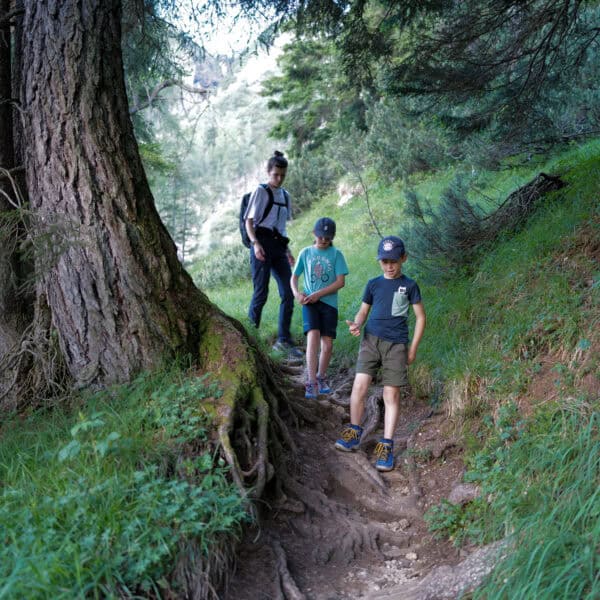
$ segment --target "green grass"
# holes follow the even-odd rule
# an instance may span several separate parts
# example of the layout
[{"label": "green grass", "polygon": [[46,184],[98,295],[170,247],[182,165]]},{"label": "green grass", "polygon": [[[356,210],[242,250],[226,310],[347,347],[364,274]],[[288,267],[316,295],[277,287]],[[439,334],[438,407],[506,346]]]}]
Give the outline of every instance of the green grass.
[{"label": "green grass", "polygon": [[509,444],[493,435],[485,450],[473,458],[473,469],[466,476],[482,483],[484,496],[490,494],[495,498],[486,508],[481,521],[486,524],[485,538],[490,539],[506,536],[513,545],[507,559],[474,597],[487,599],[534,598],[542,600],[560,598],[592,599],[600,597],[600,490],[598,484],[600,461],[599,412],[594,407],[580,400],[572,399],[543,408],[520,430],[514,432],[514,441]]},{"label": "green grass", "polygon": [[54,410],[3,423],[0,447],[0,479],[1,483],[0,526],[4,543],[0,549],[0,598],[31,598],[120,597],[124,595],[177,593],[177,583],[172,577],[175,563],[185,554],[202,556],[206,565],[211,553],[219,551],[222,536],[235,535],[246,516],[244,502],[228,479],[225,467],[215,462],[209,438],[212,418],[200,401],[220,391],[206,380],[187,378],[183,372],[175,370],[136,380],[130,385],[81,399],[81,408],[72,412]]},{"label": "green grass", "polygon": [[[590,177],[600,166],[600,142],[591,142],[584,146],[570,149],[544,162],[537,161],[528,169],[524,167],[480,175],[483,191],[500,199],[542,171],[565,175],[570,186],[554,196],[535,214],[529,226],[520,233],[501,240],[491,254],[482,257],[475,276],[444,283],[429,283],[427,273],[421,273],[409,256],[403,271],[420,283],[428,316],[427,330],[420,351],[420,358],[434,370],[443,364],[446,378],[458,377],[469,368],[493,376],[509,351],[514,351],[528,335],[534,336],[538,328],[552,330],[553,342],[574,343],[581,320],[576,307],[581,300],[579,292],[572,294],[560,260],[561,251],[574,243],[572,234],[577,226],[592,218],[600,194],[598,178]],[[338,338],[334,346],[333,365],[352,366],[358,342],[348,334],[344,321],[353,317],[360,304],[363,290],[368,279],[381,273],[375,257],[379,237],[372,227],[364,198],[355,198],[343,206],[337,206],[335,197],[326,197],[290,224],[291,248],[295,255],[312,241],[311,228],[318,217],[328,215],[336,221],[338,234],[334,242],[344,253],[350,270],[345,287],[339,293],[339,315]],[[406,227],[402,189],[395,187],[373,186],[370,195],[372,209],[382,234],[402,234]],[[248,279],[231,285],[206,290],[211,300],[228,313],[244,322],[253,288]],[[276,286],[272,281],[269,299],[264,311],[259,337],[269,342],[275,337],[279,302]],[[417,184],[417,190],[435,202],[435,198],[452,178],[449,170],[437,176],[422,177]],[[301,310],[296,305],[292,326],[298,341],[302,341]],[[581,267],[589,270],[594,267],[589,264]]]},{"label": "green grass", "polygon": [[505,405],[496,422],[489,421],[485,447],[470,457],[465,479],[479,483],[482,489],[481,496],[465,508],[445,502],[429,510],[426,516],[431,531],[441,537],[449,537],[458,545],[468,538],[480,544],[498,539],[507,539],[506,558],[474,595],[475,599],[506,600],[517,598],[547,600],[577,598],[591,600],[600,596],[600,489],[598,482],[600,459],[599,414],[596,407],[580,399],[571,398],[542,407],[527,421],[520,419],[515,405]]}]

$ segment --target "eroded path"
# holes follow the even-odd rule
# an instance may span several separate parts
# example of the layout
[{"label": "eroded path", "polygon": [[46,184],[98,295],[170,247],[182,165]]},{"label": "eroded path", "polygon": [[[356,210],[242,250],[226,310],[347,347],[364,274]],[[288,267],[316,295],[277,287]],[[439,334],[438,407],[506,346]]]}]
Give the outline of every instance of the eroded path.
[{"label": "eroded path", "polygon": [[373,466],[373,449],[381,434],[381,405],[376,389],[369,399],[362,448],[353,454],[335,450],[334,443],[342,424],[348,420],[349,384],[351,373],[341,377],[335,393],[328,399],[304,400],[300,373],[294,380],[294,391],[316,416],[315,423],[302,423],[292,434],[298,451],[288,465],[289,478],[283,482],[283,496],[263,506],[261,526],[248,531],[241,545],[236,573],[223,600],[261,600],[288,599],[327,600],[357,598],[409,598],[401,590],[422,590],[410,598],[447,597],[442,595],[428,595],[418,583],[430,581],[439,570],[446,578],[459,571],[471,552],[454,548],[450,543],[437,540],[428,532],[423,516],[428,508],[455,493],[463,474],[462,451],[450,433],[451,427],[443,413],[434,411],[424,399],[403,408],[400,425],[395,437],[396,468],[388,473],[379,473]]}]

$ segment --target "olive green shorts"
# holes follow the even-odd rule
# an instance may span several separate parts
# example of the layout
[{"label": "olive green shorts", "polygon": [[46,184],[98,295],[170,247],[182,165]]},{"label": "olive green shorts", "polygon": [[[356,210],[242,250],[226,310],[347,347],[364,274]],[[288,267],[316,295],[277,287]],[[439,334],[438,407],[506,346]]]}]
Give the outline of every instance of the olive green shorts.
[{"label": "olive green shorts", "polygon": [[405,387],[409,386],[407,367],[407,360],[408,350],[406,344],[389,342],[371,334],[365,334],[361,342],[356,367],[356,372],[370,375],[375,378],[380,368],[383,386]]}]

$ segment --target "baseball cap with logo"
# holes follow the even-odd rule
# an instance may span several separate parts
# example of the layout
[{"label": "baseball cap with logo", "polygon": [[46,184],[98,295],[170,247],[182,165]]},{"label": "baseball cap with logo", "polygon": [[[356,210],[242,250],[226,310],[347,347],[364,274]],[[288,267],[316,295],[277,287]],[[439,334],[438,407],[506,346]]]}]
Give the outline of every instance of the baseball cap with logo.
[{"label": "baseball cap with logo", "polygon": [[405,253],[405,249],[404,242],[399,237],[393,236],[386,236],[380,242],[378,248],[377,260],[389,259],[390,260],[399,260]]},{"label": "baseball cap with logo", "polygon": [[336,226],[335,222],[331,219],[327,217],[322,217],[316,221],[314,228],[314,234],[319,237],[331,239],[335,237],[336,230]]}]

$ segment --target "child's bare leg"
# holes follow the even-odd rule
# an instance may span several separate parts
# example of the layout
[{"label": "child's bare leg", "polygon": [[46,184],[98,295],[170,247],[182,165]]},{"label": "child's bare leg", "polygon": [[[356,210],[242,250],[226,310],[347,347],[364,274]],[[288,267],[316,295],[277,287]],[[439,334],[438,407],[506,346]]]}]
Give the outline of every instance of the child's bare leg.
[{"label": "child's bare leg", "polygon": [[321,352],[319,358],[319,363],[318,376],[325,377],[331,358],[332,354],[333,343],[333,339],[328,336],[321,336]]},{"label": "child's bare leg", "polygon": [[393,436],[398,424],[400,413],[400,387],[394,386],[384,386],[383,391],[383,397],[385,406],[384,427],[384,438],[393,439]]},{"label": "child's bare leg", "polygon": [[307,379],[309,383],[316,383],[317,367],[317,358],[319,343],[320,333],[318,329],[314,329],[307,332],[307,347],[306,351]]},{"label": "child's bare leg", "polygon": [[351,424],[356,425],[360,425],[362,421],[364,413],[364,404],[372,378],[372,376],[364,373],[356,373],[351,394],[350,409]]}]

